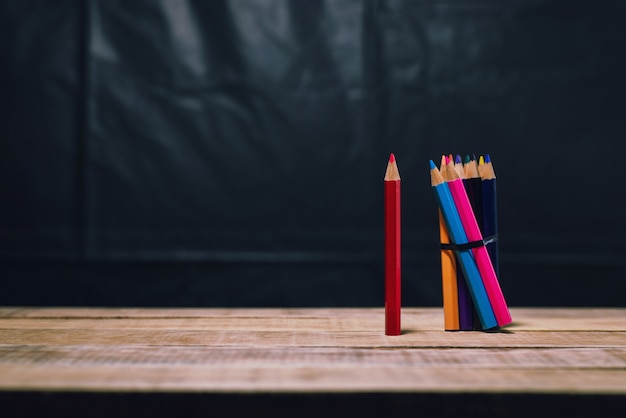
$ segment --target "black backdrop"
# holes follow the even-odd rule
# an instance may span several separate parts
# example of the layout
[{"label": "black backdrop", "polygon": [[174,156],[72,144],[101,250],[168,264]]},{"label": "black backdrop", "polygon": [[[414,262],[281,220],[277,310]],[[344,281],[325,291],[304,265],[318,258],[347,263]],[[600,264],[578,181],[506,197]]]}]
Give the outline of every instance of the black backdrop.
[{"label": "black backdrop", "polygon": [[626,255],[622,181],[626,133],[626,9],[624,2],[461,0],[387,1],[350,0],[176,1],[1,0],[0,9],[0,305],[267,306],[383,306],[383,228],[382,179],[389,152],[396,154],[403,181],[403,299],[406,306],[432,306],[441,304],[436,203],[429,185],[428,159],[438,160],[442,153],[490,153],[498,176],[501,285],[510,306],[626,306]]}]

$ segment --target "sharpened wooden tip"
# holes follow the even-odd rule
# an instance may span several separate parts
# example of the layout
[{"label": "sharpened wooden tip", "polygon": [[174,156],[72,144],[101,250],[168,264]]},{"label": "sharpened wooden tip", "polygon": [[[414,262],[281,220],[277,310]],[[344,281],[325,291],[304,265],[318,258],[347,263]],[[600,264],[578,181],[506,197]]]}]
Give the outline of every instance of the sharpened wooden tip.
[{"label": "sharpened wooden tip", "polygon": [[437,168],[435,164],[431,159],[430,161],[430,165],[431,185],[434,187],[445,182],[440,172]]},{"label": "sharpened wooden tip", "polygon": [[392,153],[390,156],[390,158],[387,166],[385,175],[384,180],[387,181],[396,181],[400,180],[399,170],[398,169],[394,154]]},{"label": "sharpened wooden tip", "polygon": [[461,157],[458,153],[455,158],[454,169],[460,178],[464,178],[465,176]]},{"label": "sharpened wooden tip", "polygon": [[485,160],[485,164],[479,165],[479,172],[481,179],[485,180],[489,180],[494,179],[496,178],[494,169],[489,157],[489,155],[487,155]]},{"label": "sharpened wooden tip", "polygon": [[465,178],[476,178],[480,177],[479,170],[476,159],[471,159],[464,167],[464,172]]},{"label": "sharpened wooden tip", "polygon": [[448,163],[442,170],[443,172],[443,176],[446,181],[450,181],[455,180],[460,178],[457,171],[455,169],[453,165]]}]

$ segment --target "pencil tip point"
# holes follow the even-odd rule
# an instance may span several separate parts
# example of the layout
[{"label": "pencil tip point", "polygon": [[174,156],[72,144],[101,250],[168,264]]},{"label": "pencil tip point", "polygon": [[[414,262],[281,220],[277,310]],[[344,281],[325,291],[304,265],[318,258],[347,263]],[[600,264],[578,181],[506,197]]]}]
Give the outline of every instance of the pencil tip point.
[{"label": "pencil tip point", "polygon": [[457,164],[461,164],[462,162],[461,156],[458,153],[455,158],[455,163]]},{"label": "pencil tip point", "polygon": [[436,166],[433,160],[430,160],[430,168],[431,170],[435,168],[436,168]]},{"label": "pencil tip point", "polygon": [[395,155],[392,153],[391,152],[389,159],[389,163],[391,163],[395,162]]},{"label": "pencil tip point", "polygon": [[490,163],[491,161],[490,156],[491,155],[487,154],[485,156],[485,161],[486,163]]}]

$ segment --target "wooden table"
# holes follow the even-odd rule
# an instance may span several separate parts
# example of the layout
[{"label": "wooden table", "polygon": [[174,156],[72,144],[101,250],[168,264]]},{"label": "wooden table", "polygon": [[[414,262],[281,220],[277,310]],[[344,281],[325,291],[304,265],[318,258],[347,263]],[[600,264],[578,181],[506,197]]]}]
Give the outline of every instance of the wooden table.
[{"label": "wooden table", "polygon": [[403,308],[403,335],[394,337],[384,336],[383,309],[162,309],[42,308],[0,308],[0,417],[37,416],[209,416],[385,416],[525,416],[626,416],[626,309],[547,309],[511,308],[514,323],[497,333],[443,331],[442,309]]}]

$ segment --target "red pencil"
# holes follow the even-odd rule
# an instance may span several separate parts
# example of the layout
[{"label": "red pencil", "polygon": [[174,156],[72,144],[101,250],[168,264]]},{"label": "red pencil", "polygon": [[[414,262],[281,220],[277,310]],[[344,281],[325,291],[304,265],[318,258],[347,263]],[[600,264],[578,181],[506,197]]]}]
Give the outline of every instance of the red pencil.
[{"label": "red pencil", "polygon": [[401,182],[394,154],[391,153],[384,178],[385,218],[385,335],[401,335],[401,330],[401,225],[400,211],[401,207],[400,196]]}]

